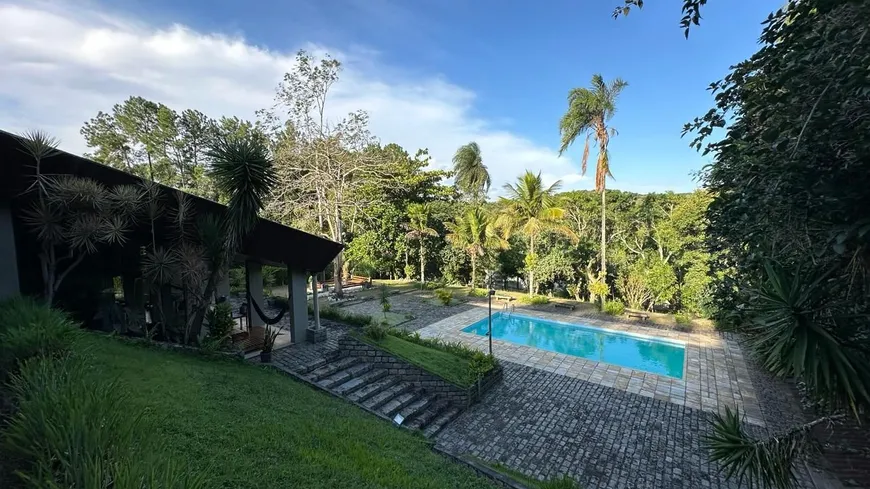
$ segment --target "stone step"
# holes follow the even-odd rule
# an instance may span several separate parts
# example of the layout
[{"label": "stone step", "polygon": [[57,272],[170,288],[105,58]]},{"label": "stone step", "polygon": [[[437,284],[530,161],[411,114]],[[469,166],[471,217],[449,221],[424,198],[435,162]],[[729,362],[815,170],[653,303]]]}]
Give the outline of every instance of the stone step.
[{"label": "stone step", "polygon": [[372,364],[364,363],[358,363],[346,369],[340,371],[318,382],[320,386],[330,389],[362,375],[370,371],[374,368]]},{"label": "stone step", "polygon": [[397,397],[410,391],[413,387],[411,384],[404,382],[400,382],[361,403],[366,407],[372,410],[378,410],[382,406]]},{"label": "stone step", "polygon": [[422,391],[416,389],[409,392],[407,392],[396,397],[384,404],[381,408],[381,412],[388,417],[391,418],[402,409],[411,404],[419,400],[423,395]]},{"label": "stone step", "polygon": [[406,426],[412,429],[422,430],[425,428],[451,405],[446,401],[442,400],[438,400],[433,402],[423,411],[417,414]]},{"label": "stone step", "polygon": [[387,376],[383,378],[365,386],[357,390],[348,396],[348,399],[353,402],[360,403],[365,401],[398,383],[399,379],[393,376]]},{"label": "stone step", "polygon": [[307,374],[329,363],[337,358],[340,354],[340,350],[334,350],[327,352],[321,357],[303,366],[297,370],[297,373],[303,374]]},{"label": "stone step", "polygon": [[399,412],[404,419],[403,423],[407,423],[413,420],[417,416],[421,414],[435,401],[434,398],[429,395],[424,394],[422,397],[400,409]]},{"label": "stone step", "polygon": [[445,411],[433,420],[423,431],[424,435],[429,438],[433,437],[459,414],[460,410],[455,407],[451,407]]},{"label": "stone step", "polygon": [[340,395],[348,396],[356,391],[381,379],[387,375],[387,370],[375,369],[367,372],[361,375],[351,379],[338,386],[333,390]]},{"label": "stone step", "polygon": [[340,371],[348,368],[362,361],[357,357],[344,357],[328,363],[314,370],[308,374],[308,378],[313,382],[317,382]]}]

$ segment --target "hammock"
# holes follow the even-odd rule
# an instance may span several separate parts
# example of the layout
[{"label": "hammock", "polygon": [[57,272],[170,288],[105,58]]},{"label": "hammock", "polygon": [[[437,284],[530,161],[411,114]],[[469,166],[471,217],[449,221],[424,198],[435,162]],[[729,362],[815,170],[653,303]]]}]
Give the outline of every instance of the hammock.
[{"label": "hammock", "polygon": [[272,325],[277,324],[288,310],[288,307],[282,307],[278,314],[273,318],[267,317],[255,300],[249,295],[249,299],[255,311],[259,317],[264,323],[268,325]]},{"label": "hammock", "polygon": [[252,296],[250,290],[250,277],[246,268],[246,290],[247,296],[259,318],[267,325],[273,325],[278,323],[282,318],[289,308],[285,305],[274,318],[270,318],[264,313],[259,305]]}]

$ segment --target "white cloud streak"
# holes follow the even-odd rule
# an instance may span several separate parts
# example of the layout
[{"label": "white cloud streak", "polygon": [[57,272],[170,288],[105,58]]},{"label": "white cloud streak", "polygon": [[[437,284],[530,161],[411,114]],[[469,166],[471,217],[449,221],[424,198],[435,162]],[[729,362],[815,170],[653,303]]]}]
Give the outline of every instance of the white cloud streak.
[{"label": "white cloud streak", "polygon": [[[276,85],[294,63],[295,50],[282,52],[251,44],[241,37],[201,32],[187,26],[155,27],[125,17],[54,3],[0,4],[0,128],[15,132],[38,127],[62,139],[62,149],[80,154],[87,149],[78,129],[87,119],[134,94],[163,103],[175,109],[196,108],[212,117],[231,116],[253,119],[255,110],[271,106]],[[360,51],[350,55],[326,46],[301,46],[316,51],[328,51],[344,62],[345,68],[331,103],[330,116],[339,117],[358,108],[369,112],[372,132],[383,142],[396,142],[412,153],[419,148],[428,148],[438,168],[448,168],[454,149],[472,140],[479,142],[493,178],[493,195],[499,192],[502,185],[515,179],[523,170],[542,171],[545,181],[563,180],[563,188],[577,188],[582,180],[577,163],[561,157],[551,148],[542,146],[510,131],[499,129],[484,119],[473,116],[475,94],[438,76],[410,78],[402,75],[400,67],[379,66],[376,54]]]}]

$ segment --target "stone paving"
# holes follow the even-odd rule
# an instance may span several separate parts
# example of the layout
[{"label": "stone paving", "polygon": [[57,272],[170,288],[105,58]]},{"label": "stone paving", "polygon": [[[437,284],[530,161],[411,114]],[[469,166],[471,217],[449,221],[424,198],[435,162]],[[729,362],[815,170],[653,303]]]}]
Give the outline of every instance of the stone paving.
[{"label": "stone paving", "polygon": [[[567,475],[586,488],[729,488],[740,486],[718,474],[719,466],[708,461],[708,454],[702,444],[703,436],[710,432],[709,423],[714,416],[708,412],[535,368],[504,361],[504,381],[486,396],[483,402],[471,408],[444,429],[436,438],[438,447],[456,453],[473,455],[491,463],[499,463],[541,480]],[[760,426],[747,425],[747,430],[757,436],[765,432]]]},{"label": "stone paving", "polygon": [[[410,291],[390,296],[391,312],[412,315],[415,319],[402,323],[399,327],[409,330],[416,330],[441,320],[446,317],[474,308],[471,304],[457,301],[449,306],[445,306],[434,300],[432,291]],[[369,315],[376,318],[382,314],[382,307],[378,299],[373,299],[364,302],[343,306],[341,310],[352,313]]]},{"label": "stone paving", "polygon": [[[612,330],[674,340],[686,344],[686,358],[683,379],[658,375],[494,339],[493,344],[494,353],[498,358],[542,370],[678,405],[710,412],[724,412],[725,407],[738,408],[747,422],[761,426],[765,424],[742,352],[735,338],[725,335],[712,335],[685,333],[644,327],[637,324],[604,321],[597,317],[581,314],[562,314],[545,311],[517,309],[515,313],[557,321],[579,323]],[[418,330],[425,337],[439,337],[449,341],[460,341],[486,352],[488,337],[460,331],[465,327],[487,316],[486,307],[474,307]]]}]

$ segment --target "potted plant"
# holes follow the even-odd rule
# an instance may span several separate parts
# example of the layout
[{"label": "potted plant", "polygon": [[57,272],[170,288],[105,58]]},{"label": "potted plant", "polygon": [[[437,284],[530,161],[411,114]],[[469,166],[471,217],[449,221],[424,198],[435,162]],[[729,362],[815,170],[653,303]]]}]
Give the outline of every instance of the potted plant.
[{"label": "potted plant", "polygon": [[275,328],[270,325],[266,325],[264,335],[263,346],[260,355],[261,363],[270,363],[273,348],[277,337],[280,333],[282,328]]}]

